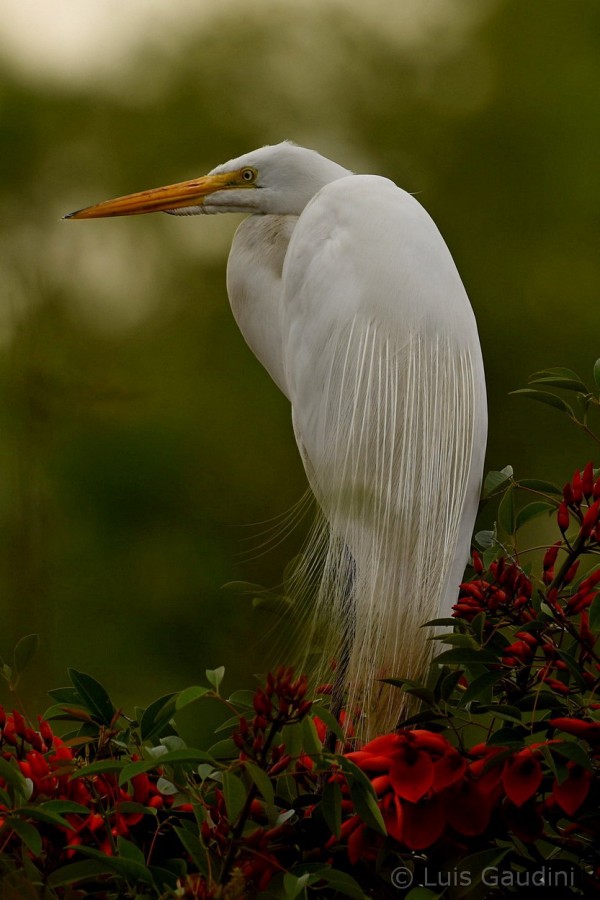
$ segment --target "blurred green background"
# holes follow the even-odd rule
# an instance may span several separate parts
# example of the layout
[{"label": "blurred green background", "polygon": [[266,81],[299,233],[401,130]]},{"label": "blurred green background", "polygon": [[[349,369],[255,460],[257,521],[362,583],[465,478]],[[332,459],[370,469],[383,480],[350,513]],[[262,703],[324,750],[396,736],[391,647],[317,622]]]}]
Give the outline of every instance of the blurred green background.
[{"label": "blurred green background", "polygon": [[46,688],[64,684],[67,665],[88,671],[106,684],[119,705],[145,704],[156,695],[202,681],[204,669],[225,663],[231,690],[267,665],[273,620],[222,584],[238,578],[274,586],[300,543],[302,529],[265,554],[255,550],[264,522],[292,507],[306,487],[285,401],[246,347],[230,315],[225,288],[225,261],[238,216],[175,219],[164,215],[80,223],[59,221],[71,209],[132,191],[193,177],[254,147],[288,138],[316,149],[356,171],[384,174],[416,195],[435,218],[451,249],[477,314],[487,371],[490,410],[489,469],[512,464],[518,474],[563,480],[593,455],[593,447],[555,412],[507,395],[539,367],[565,364],[587,375],[600,351],[598,317],[600,176],[600,5],[592,0],[445,0],[218,3],[95,2],[40,1],[6,4],[0,29],[1,260],[0,355],[0,653],[7,654],[20,635],[39,631],[43,648],[23,687],[32,711],[44,709]]}]

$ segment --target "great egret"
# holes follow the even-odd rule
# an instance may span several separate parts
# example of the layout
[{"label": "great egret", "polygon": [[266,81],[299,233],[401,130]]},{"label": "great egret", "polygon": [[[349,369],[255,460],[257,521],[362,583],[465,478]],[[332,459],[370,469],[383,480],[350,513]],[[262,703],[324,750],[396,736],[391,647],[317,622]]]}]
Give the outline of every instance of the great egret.
[{"label": "great egret", "polygon": [[307,651],[326,630],[330,653],[339,660],[349,706],[365,711],[367,736],[394,726],[401,707],[401,692],[382,685],[381,677],[423,675],[430,653],[422,623],[451,610],[467,559],[479,493],[486,439],[487,417],[483,366],[475,319],[454,262],[435,224],[415,198],[384,177],[356,174],[310,150],[287,142],[261,148],[219,166],[204,177],[111,200],[69,214],[73,220],[163,211],[177,215],[250,213],[236,231],[227,267],[227,287],[233,314],[249,346],[291,403],[294,433],[310,485],[325,518],[324,528],[316,528],[305,555],[304,572],[310,582],[319,573],[316,606],[302,629],[301,641]]}]

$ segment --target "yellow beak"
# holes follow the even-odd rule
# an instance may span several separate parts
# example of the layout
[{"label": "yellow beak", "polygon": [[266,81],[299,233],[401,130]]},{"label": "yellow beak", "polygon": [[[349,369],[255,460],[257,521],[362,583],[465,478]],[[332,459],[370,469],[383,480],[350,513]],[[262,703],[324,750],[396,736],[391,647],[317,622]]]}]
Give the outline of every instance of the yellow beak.
[{"label": "yellow beak", "polygon": [[236,173],[228,173],[209,175],[188,181],[127,195],[75,211],[64,216],[65,219],[83,219],[134,215],[175,209],[182,207],[200,205],[206,196],[222,189],[245,187],[236,181]]}]

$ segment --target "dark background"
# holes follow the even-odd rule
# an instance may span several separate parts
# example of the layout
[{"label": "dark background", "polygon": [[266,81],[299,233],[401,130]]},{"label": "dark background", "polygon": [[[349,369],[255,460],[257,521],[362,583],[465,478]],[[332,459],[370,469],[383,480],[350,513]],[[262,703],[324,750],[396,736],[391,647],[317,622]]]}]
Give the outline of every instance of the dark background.
[{"label": "dark background", "polygon": [[[262,555],[259,524],[292,508],[307,486],[292,435],[288,405],[246,347],[228,310],[224,265],[238,216],[175,219],[164,215],[71,224],[59,218],[72,209],[127,192],[193,177],[252,148],[286,138],[312,147],[357,171],[387,175],[418,198],[432,214],[451,248],[477,314],[487,371],[490,412],[488,469],[512,464],[518,474],[563,480],[593,455],[594,447],[554,411],[508,395],[541,366],[567,365],[587,376],[600,352],[598,317],[600,176],[600,5],[582,0],[533,0],[472,4],[440,1],[413,32],[381,2],[369,14],[352,3],[232,5],[160,41],[138,38],[111,69],[110,44],[97,49],[103,71],[54,75],[31,57],[18,65],[9,53],[0,65],[1,228],[0,385],[0,653],[7,657],[19,636],[36,630],[43,640],[40,655],[25,679],[22,693],[32,712],[43,710],[46,689],[65,683],[67,665],[84,670],[105,682],[119,705],[145,704],[161,693],[202,681],[205,667],[227,665],[226,688],[239,687],[268,665],[267,627],[286,631],[290,620],[252,608],[251,599],[221,586],[237,578],[274,586],[300,544],[302,529]],[[120,12],[109,25],[118,33]]]}]

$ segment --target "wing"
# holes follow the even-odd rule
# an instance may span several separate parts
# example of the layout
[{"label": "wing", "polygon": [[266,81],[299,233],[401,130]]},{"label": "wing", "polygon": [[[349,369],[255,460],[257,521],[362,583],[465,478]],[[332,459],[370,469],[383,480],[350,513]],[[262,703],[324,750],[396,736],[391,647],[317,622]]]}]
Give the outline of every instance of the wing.
[{"label": "wing", "polygon": [[[312,621],[313,632],[327,622],[332,653],[348,658],[349,697],[370,709],[374,727],[392,727],[396,713],[393,694],[383,695],[373,686],[376,675],[419,677],[428,659],[427,644],[421,625],[454,601],[468,553],[479,490],[486,433],[486,407],[482,360],[473,312],[449,252],[434,223],[415,199],[385,179],[372,176],[350,176],[324,187],[300,216],[290,243],[283,270],[283,357],[295,431],[311,486],[328,521],[328,539],[316,536],[313,550],[319,554],[322,574],[318,610]],[[348,549],[355,563],[351,604],[348,587]]]}]

